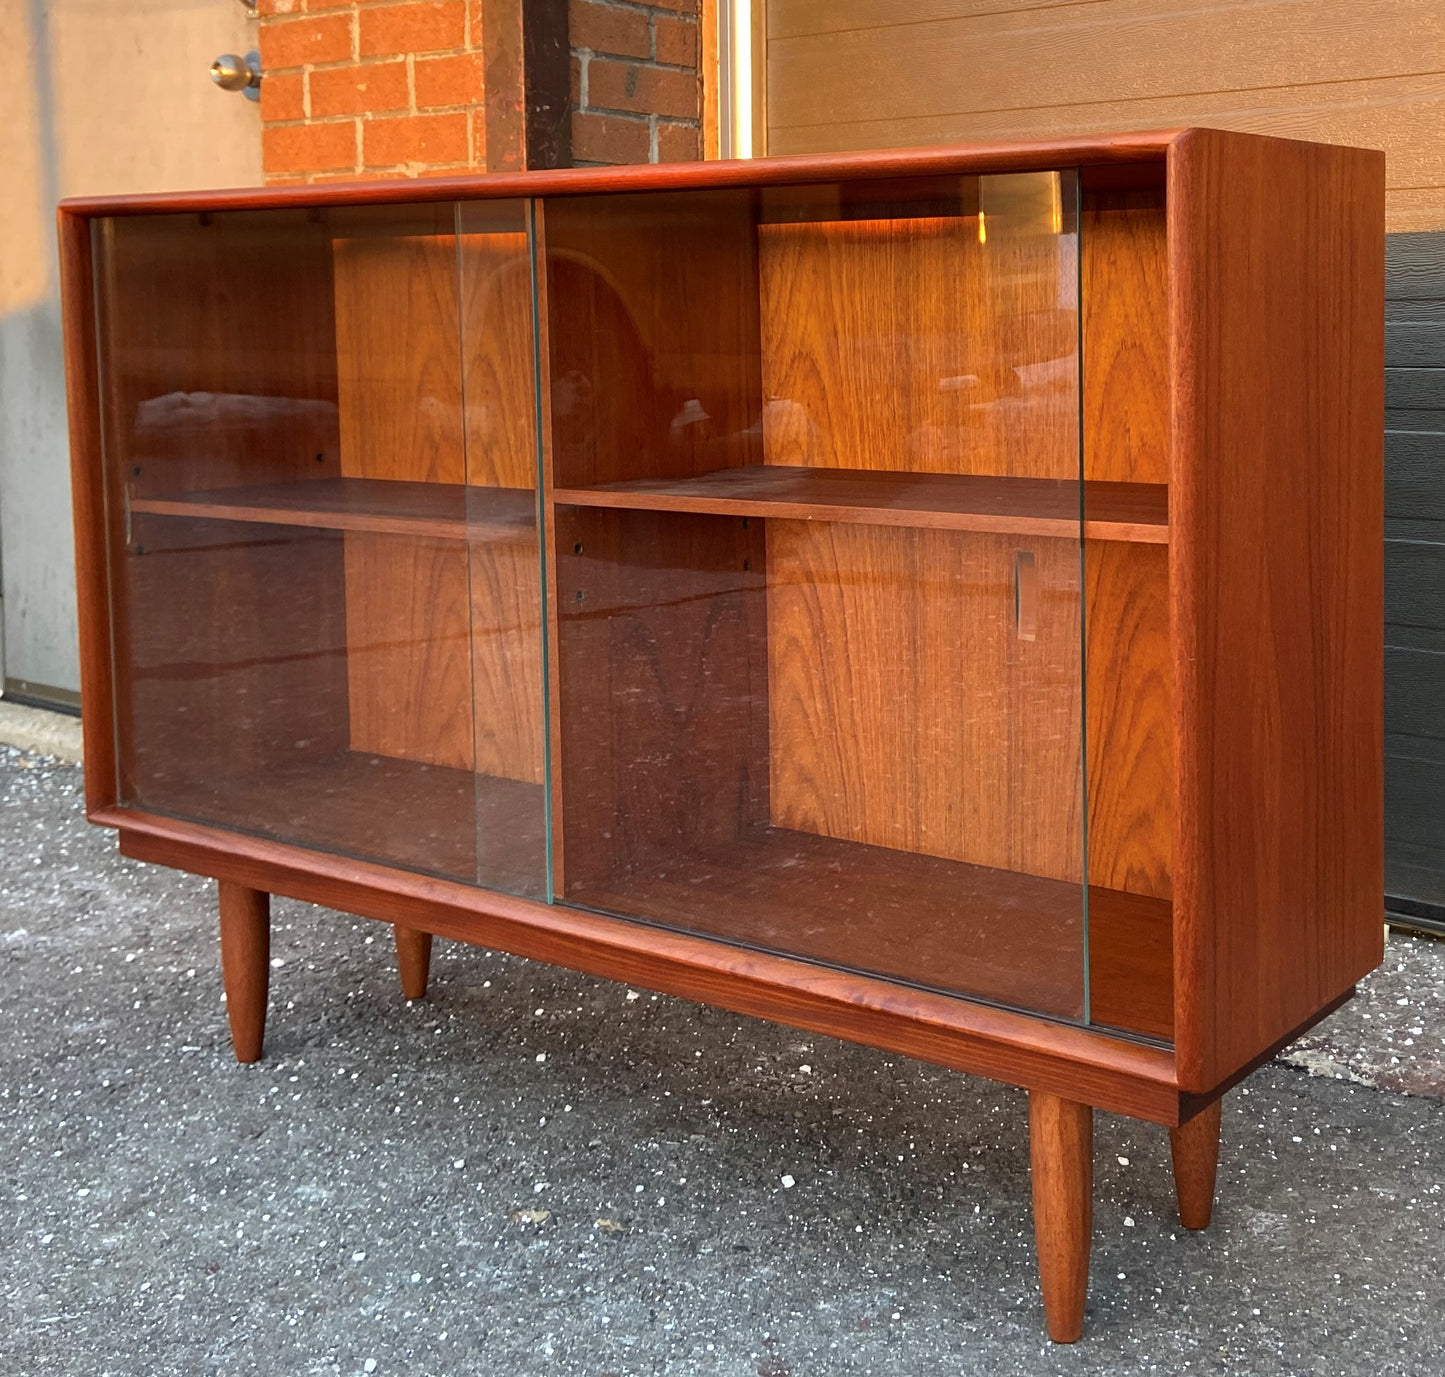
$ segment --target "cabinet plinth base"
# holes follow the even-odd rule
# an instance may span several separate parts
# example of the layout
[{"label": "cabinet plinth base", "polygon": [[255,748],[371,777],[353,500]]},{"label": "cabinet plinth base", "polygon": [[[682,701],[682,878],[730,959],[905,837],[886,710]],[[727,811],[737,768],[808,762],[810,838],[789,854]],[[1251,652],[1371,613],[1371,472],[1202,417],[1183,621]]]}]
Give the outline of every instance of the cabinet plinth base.
[{"label": "cabinet plinth base", "polygon": [[1053,1342],[1072,1343],[1082,1336],[1091,1244],[1092,1214],[1092,1108],[1036,1089],[1030,1092],[1030,1136],[1033,1204],[1037,1257],[1048,1331]]},{"label": "cabinet plinth base", "polygon": [[1203,1230],[1210,1224],[1214,1200],[1219,1149],[1222,1100],[1216,1100],[1187,1123],[1169,1132],[1180,1221],[1189,1230]]},{"label": "cabinet plinth base", "polygon": [[222,879],[219,883],[219,914],[222,972],[233,1045],[237,1060],[245,1064],[260,1060],[262,1053],[268,993],[270,938],[268,893]]},{"label": "cabinet plinth base", "polygon": [[394,929],[400,982],[404,997],[410,1001],[424,998],[427,992],[433,937],[430,933],[397,924]]}]

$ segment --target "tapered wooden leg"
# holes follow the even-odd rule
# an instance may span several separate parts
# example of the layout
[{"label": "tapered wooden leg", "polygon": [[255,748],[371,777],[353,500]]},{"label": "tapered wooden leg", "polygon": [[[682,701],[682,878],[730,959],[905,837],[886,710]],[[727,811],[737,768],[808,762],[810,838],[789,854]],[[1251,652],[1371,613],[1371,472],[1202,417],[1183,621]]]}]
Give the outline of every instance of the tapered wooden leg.
[{"label": "tapered wooden leg", "polygon": [[234,1050],[238,1062],[251,1063],[261,1059],[268,993],[270,938],[268,893],[223,880],[219,882],[219,903],[222,973]]},{"label": "tapered wooden leg", "polygon": [[405,999],[412,1000],[424,998],[426,994],[433,941],[432,934],[396,924],[395,937],[400,980]]},{"label": "tapered wooden leg", "polygon": [[1221,1101],[1216,1101],[1183,1126],[1169,1130],[1177,1199],[1181,1224],[1192,1230],[1203,1230],[1209,1226],[1214,1201],[1220,1136]]},{"label": "tapered wooden leg", "polygon": [[1030,1091],[1029,1107],[1033,1203],[1037,1256],[1049,1337],[1057,1343],[1072,1343],[1082,1335],[1088,1278],[1092,1222],[1092,1108],[1046,1092]]}]

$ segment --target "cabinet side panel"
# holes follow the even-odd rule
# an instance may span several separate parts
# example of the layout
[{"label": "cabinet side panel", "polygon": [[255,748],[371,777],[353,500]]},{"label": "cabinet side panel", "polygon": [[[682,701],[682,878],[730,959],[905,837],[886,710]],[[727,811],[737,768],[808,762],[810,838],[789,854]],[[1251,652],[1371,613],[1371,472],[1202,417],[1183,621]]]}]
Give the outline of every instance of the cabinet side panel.
[{"label": "cabinet side panel", "polygon": [[1169,172],[1171,308],[1174,331],[1171,590],[1178,735],[1179,805],[1175,873],[1177,1042],[1181,1086],[1201,1091],[1222,1080],[1345,991],[1380,961],[1383,878],[1382,691],[1383,155],[1210,131],[1190,131],[1172,149]]},{"label": "cabinet side panel", "polygon": [[88,812],[115,803],[115,751],[111,637],[108,613],[107,545],[100,430],[99,395],[90,219],[61,211],[57,220],[72,490],[85,759],[85,798]]}]

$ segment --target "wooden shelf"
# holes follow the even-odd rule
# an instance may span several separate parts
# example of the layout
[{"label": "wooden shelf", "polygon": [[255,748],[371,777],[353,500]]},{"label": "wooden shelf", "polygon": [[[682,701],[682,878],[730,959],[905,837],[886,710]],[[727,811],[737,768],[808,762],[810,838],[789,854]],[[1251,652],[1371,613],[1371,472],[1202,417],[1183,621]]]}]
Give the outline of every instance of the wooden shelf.
[{"label": "wooden shelf", "polygon": [[[605,883],[569,886],[564,902],[896,979],[933,990],[1073,1019],[1082,1017],[1084,978],[1082,885],[770,827],[741,842],[703,852],[685,852]],[[1090,887],[1089,943],[1090,1021],[1167,1041],[1173,1035],[1172,906],[1167,900]]]},{"label": "wooden shelf", "polygon": [[545,896],[545,810],[542,786],[403,759],[344,750],[326,757],[303,759],[248,777],[183,777],[178,773],[150,780],[130,802],[139,807],[245,833],[295,843],[337,855],[386,864],[530,897]]},{"label": "wooden shelf", "polygon": [[532,542],[536,535],[536,496],[531,490],[467,485],[333,477],[285,483],[137,497],[130,501],[131,512],[139,513],[488,542]]},{"label": "wooden shelf", "polygon": [[[552,499],[563,505],[670,511],[1064,537],[1079,535],[1079,484],[1066,480],[753,465],[688,477],[630,480],[593,486],[554,489]],[[1084,485],[1084,536],[1090,539],[1162,544],[1168,543],[1168,485],[1118,482],[1089,482]]]}]

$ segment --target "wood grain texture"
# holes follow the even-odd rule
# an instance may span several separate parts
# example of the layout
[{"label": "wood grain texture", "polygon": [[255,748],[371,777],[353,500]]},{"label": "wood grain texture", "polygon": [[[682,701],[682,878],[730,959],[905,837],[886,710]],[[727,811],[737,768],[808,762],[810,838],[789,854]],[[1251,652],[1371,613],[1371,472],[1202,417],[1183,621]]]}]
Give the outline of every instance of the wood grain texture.
[{"label": "wood grain texture", "polygon": [[397,924],[394,929],[399,978],[404,998],[408,1000],[418,1000],[426,997],[433,943],[433,936],[426,931]]},{"label": "wood grain texture", "polygon": [[1167,484],[1169,464],[1168,401],[1169,371],[1168,271],[1163,191],[1086,191],[1080,232],[1083,352],[1083,430],[1085,479]]},{"label": "wood grain texture", "polygon": [[516,229],[483,229],[488,222],[507,223],[522,217],[523,206],[507,204],[502,207],[463,205],[460,236],[461,310],[467,482],[490,487],[536,490],[538,474],[531,252],[524,224]]},{"label": "wood grain texture", "polygon": [[[767,465],[725,469],[686,478],[636,479],[584,488],[555,488],[552,499],[565,504],[756,517],[772,517],[951,530],[987,531],[1078,538],[1080,527],[1081,493],[1078,481],[1064,480]],[[1167,486],[1161,483],[1101,483],[1088,485],[1082,499],[1086,513],[1084,533],[1090,539],[1168,543]]]},{"label": "wood grain texture", "polygon": [[1178,801],[1175,844],[1177,1038],[1181,1085],[1202,1092],[1347,988],[1381,960],[1383,744],[1382,710],[1383,156],[1199,130],[1181,141],[1171,158],[1169,184],[1174,344],[1171,595]]},{"label": "wood grain texture", "polygon": [[1217,1099],[1186,1123],[1170,1130],[1170,1147],[1180,1221],[1189,1230],[1203,1230],[1209,1227],[1214,1202],[1220,1142],[1222,1100]]},{"label": "wood grain texture", "polygon": [[84,785],[87,813],[113,805],[116,799],[116,753],[107,549],[108,539],[102,443],[99,370],[94,316],[95,284],[92,255],[91,220],[63,210],[57,214],[57,235],[60,263],[61,315],[66,384],[75,561],[85,768]]},{"label": "wood grain texture", "polygon": [[1093,1108],[1045,1091],[1032,1090],[1029,1097],[1030,1151],[1034,1224],[1039,1274],[1049,1336],[1055,1343],[1073,1343],[1083,1335],[1092,1229],[1093,1149]]},{"label": "wood grain texture", "polygon": [[467,547],[455,542],[350,532],[345,534],[347,670],[351,748],[359,752],[412,759],[470,771],[474,763],[471,626],[469,612],[471,572]]},{"label": "wood grain texture", "polygon": [[626,874],[632,868],[691,847],[730,844],[767,819],[767,663],[763,640],[765,549],[760,524],[736,519],[557,507],[556,520],[561,830],[566,866],[556,879],[558,896],[580,894]]},{"label": "wood grain texture", "polygon": [[451,206],[439,206],[429,213],[376,211],[337,218],[333,245],[342,476],[456,484],[465,483],[457,248]]},{"label": "wood grain texture", "polygon": [[[982,244],[977,216],[771,223],[758,226],[763,342],[763,446],[769,464],[1078,480],[1078,317],[1063,301],[1077,276],[1077,238],[1034,223],[1006,200]],[[1041,173],[1017,181],[1047,183],[1058,174]],[[920,290],[921,283],[949,284],[948,290]]]},{"label": "wood grain texture", "polygon": [[1089,875],[1092,884],[1168,899],[1171,893],[1174,798],[1174,752],[1171,683],[1168,550],[1161,547],[1087,541],[1084,548],[1086,713]]},{"label": "wood grain texture", "polygon": [[474,763],[477,773],[542,785],[544,778],[544,693],[540,556],[535,537],[527,544],[478,542],[469,546],[471,669],[471,696],[474,713]]},{"label": "wood grain texture", "polygon": [[1167,902],[1090,887],[1088,956],[1083,937],[1083,893],[1080,885],[772,827],[756,829],[725,845],[693,845],[635,864],[624,874],[577,888],[570,897],[579,906],[873,975],[1075,1021],[1085,1017],[1086,959],[1092,1022],[1167,1041],[1172,1033],[1170,913]]},{"label": "wood grain texture", "polygon": [[750,195],[721,191],[688,195],[552,199],[544,204],[550,384],[551,482],[558,487],[574,487],[634,478],[687,475],[762,461],[758,421],[761,402],[756,244]]},{"label": "wood grain texture", "polygon": [[[778,826],[1064,880],[1082,881],[1082,686],[1078,545],[1073,541],[801,522],[768,524],[768,660],[772,819]],[[1014,626],[1015,558],[1022,549],[1036,556],[1041,592],[1037,640],[1023,641]]]},{"label": "wood grain texture", "polygon": [[236,1060],[244,1064],[256,1062],[262,1057],[270,970],[270,940],[269,893],[224,880],[218,886],[221,960],[227,1012]]},{"label": "wood grain texture", "polygon": [[1118,133],[1101,132],[1085,138],[1062,137],[971,142],[944,148],[891,148],[883,151],[710,162],[584,168],[417,179],[359,180],[319,185],[73,197],[59,203],[65,212],[86,215],[130,216],[174,212],[281,207],[301,208],[368,205],[427,205],[450,200],[502,200],[523,197],[557,197],[656,191],[759,187],[885,178],[1043,170],[1083,164],[1125,164],[1158,160],[1182,131],[1177,126]]},{"label": "wood grain texture", "polygon": [[492,488],[480,492],[460,485],[352,478],[328,478],[303,481],[186,492],[131,499],[131,512],[193,517],[202,516],[225,520],[409,536],[536,545],[536,498],[532,490]]},{"label": "wood grain texture", "polygon": [[1073,1096],[1101,1108],[1165,1124],[1178,1123],[1181,1105],[1170,1052],[1111,1036],[796,961],[654,928],[639,942],[639,925],[439,879],[130,810],[98,813],[99,822],[121,828],[121,849],[126,856],[268,889],[276,893],[502,950],[888,1050],[1007,1082]]}]

